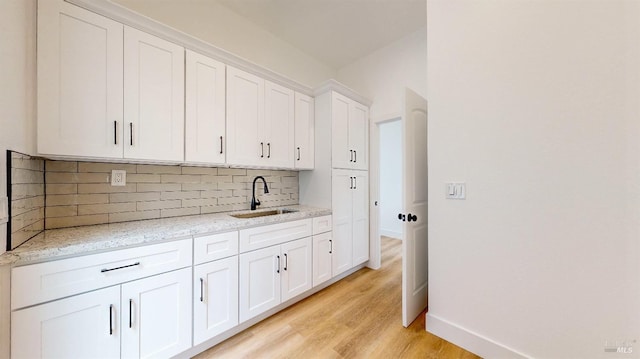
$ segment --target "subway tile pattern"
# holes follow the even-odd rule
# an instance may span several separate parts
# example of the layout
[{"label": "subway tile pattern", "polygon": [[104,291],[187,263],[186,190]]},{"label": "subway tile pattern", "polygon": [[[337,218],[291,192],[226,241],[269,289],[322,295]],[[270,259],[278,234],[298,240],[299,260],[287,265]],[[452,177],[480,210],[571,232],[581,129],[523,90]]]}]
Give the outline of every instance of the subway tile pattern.
[{"label": "subway tile pattern", "polygon": [[15,248],[44,230],[45,207],[44,160],[15,152],[11,152],[11,164],[10,177],[11,191],[11,212],[10,227],[11,231],[10,242],[10,249]]},{"label": "subway tile pattern", "polygon": [[[47,160],[45,168],[46,198],[45,224],[48,229],[131,221],[223,212],[249,209],[253,179],[259,175],[264,176],[268,184],[270,194],[264,194],[262,183],[257,183],[256,195],[262,203],[260,208],[297,205],[299,200],[298,173],[294,171],[199,167],[59,161]],[[110,185],[110,174],[113,169],[126,171],[126,186],[118,187]]]}]

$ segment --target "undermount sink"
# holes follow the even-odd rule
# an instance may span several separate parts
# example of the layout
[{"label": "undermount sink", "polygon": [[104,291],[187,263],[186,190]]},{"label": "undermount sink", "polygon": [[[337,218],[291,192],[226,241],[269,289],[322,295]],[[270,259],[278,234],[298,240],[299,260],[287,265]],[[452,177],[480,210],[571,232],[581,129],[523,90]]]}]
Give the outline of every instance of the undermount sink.
[{"label": "undermount sink", "polygon": [[237,214],[229,215],[236,218],[244,219],[260,217],[276,215],[290,213],[297,212],[297,210],[283,209],[275,209],[277,210],[273,210],[258,212],[253,212]]}]

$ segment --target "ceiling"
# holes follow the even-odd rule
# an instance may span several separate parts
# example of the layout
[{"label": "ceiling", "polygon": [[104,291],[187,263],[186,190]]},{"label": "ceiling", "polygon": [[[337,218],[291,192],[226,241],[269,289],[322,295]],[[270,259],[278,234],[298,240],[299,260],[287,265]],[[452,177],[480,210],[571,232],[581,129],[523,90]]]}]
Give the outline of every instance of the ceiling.
[{"label": "ceiling", "polygon": [[426,26],[426,0],[215,0],[273,34],[333,68],[338,69],[406,35]]}]

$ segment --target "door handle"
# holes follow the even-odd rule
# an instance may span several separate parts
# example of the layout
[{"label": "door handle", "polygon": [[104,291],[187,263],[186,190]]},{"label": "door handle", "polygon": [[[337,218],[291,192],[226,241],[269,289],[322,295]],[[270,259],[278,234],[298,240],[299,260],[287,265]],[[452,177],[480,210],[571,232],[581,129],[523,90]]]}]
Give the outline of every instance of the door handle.
[{"label": "door handle", "polygon": [[223,136],[220,136],[220,154],[224,153],[223,152]]},{"label": "door handle", "polygon": [[204,282],[203,278],[200,278],[200,301],[203,302],[204,286]]},{"label": "door handle", "polygon": [[288,263],[288,257],[286,252],[284,255],[285,260],[284,269],[286,271],[287,271]]},{"label": "door handle", "polygon": [[132,328],[132,309],[133,301],[131,298],[129,301],[129,328]]},{"label": "door handle", "polygon": [[406,216],[404,214],[400,213],[398,215],[398,219],[404,221],[402,222],[406,221]]},{"label": "door handle", "polygon": [[297,155],[297,160],[300,161],[300,147],[297,147],[298,157]]},{"label": "door handle", "polygon": [[268,154],[267,158],[270,158],[270,154],[271,152],[270,147],[270,143],[267,143],[268,149]]},{"label": "door handle", "polygon": [[259,157],[264,158],[264,143],[262,142],[260,142],[261,148],[261,156]]},{"label": "door handle", "polygon": [[354,190],[357,189],[357,177],[354,176],[353,178],[354,180],[354,186],[353,188]]},{"label": "door handle", "polygon": [[277,257],[277,268],[276,273],[280,273],[280,257],[279,255],[275,257]]},{"label": "door handle", "polygon": [[129,125],[130,129],[130,146],[133,146],[133,124],[131,121]]},{"label": "door handle", "polygon": [[109,335],[113,335],[113,305],[112,303],[109,307]]},{"label": "door handle", "polygon": [[353,150],[354,156],[354,161],[352,162],[357,162],[357,151],[355,150]]},{"label": "door handle", "polygon": [[332,245],[332,240],[329,240],[330,245],[330,249],[329,254],[332,254],[332,249],[333,243]]},{"label": "door handle", "polygon": [[114,145],[117,145],[117,121],[114,121]]},{"label": "door handle", "polygon": [[409,222],[414,221],[414,222],[417,221],[417,217],[416,215],[412,215],[410,212],[407,216],[408,216],[408,220]]},{"label": "door handle", "polygon": [[350,151],[350,162],[353,162],[353,152],[355,151],[351,150]]}]

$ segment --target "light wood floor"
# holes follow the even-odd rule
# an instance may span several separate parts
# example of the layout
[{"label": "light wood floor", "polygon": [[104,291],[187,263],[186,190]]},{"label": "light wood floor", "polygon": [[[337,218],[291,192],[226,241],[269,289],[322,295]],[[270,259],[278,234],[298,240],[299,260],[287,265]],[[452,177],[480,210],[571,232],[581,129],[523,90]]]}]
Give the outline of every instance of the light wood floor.
[{"label": "light wood floor", "polygon": [[198,359],[221,358],[421,358],[458,358],[469,359],[478,357],[425,331],[425,317],[424,313],[408,328],[402,328],[401,301],[401,241],[383,237],[382,244],[382,269],[376,270],[365,268],[240,333],[197,356]]}]

